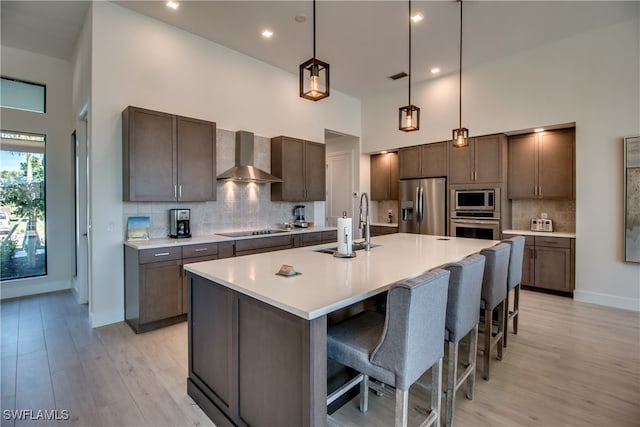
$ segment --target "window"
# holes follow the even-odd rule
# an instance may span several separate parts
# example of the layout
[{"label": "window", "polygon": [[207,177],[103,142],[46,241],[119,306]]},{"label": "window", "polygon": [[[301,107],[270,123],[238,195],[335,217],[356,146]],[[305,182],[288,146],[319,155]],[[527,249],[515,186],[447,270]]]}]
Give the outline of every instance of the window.
[{"label": "window", "polygon": [[45,208],[45,136],[41,135],[1,130],[0,135],[1,139],[0,152],[0,212],[9,220],[5,227],[0,219],[0,256],[1,262],[0,279],[5,280],[45,275],[47,271]]},{"label": "window", "polygon": [[46,101],[46,88],[43,84],[32,83],[6,77],[0,78],[0,105],[1,107],[41,113],[45,113]]}]

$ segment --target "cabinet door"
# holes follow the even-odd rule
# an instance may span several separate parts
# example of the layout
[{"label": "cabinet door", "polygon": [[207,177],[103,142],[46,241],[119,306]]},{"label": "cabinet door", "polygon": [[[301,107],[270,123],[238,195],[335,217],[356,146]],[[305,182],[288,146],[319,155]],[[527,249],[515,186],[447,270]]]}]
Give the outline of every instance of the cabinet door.
[{"label": "cabinet door", "polygon": [[535,247],[527,245],[524,247],[523,260],[523,264],[521,285],[534,286],[535,282],[534,271],[535,273],[535,254],[534,256]]},{"label": "cabinet door", "polygon": [[388,153],[389,165],[389,200],[399,200],[399,161],[397,153]]},{"label": "cabinet door", "polygon": [[543,132],[539,134],[538,153],[539,163],[539,197],[547,199],[573,199],[574,195],[573,187],[574,173],[574,129],[564,129],[560,130]]},{"label": "cabinet door", "polygon": [[568,248],[563,248],[536,246],[535,251],[535,286],[542,288],[563,291],[572,291],[570,278],[571,268],[571,250]]},{"label": "cabinet door", "polygon": [[301,201],[305,200],[305,192],[304,171],[305,167],[304,160],[304,141],[281,136],[271,139],[271,173],[283,179],[283,183],[271,183],[271,201]]},{"label": "cabinet door", "polygon": [[474,138],[475,152],[475,183],[497,183],[503,181],[503,173],[502,169],[503,159],[503,149],[506,142],[502,135],[491,135]]},{"label": "cabinet door", "polygon": [[146,323],[169,318],[182,314],[182,290],[181,261],[178,260],[140,265],[140,324]]},{"label": "cabinet door", "polygon": [[532,199],[537,197],[537,192],[536,188],[537,182],[536,138],[536,134],[528,134],[514,136],[509,139],[508,192],[509,199]]},{"label": "cabinet door", "polygon": [[427,177],[447,177],[447,142],[441,142],[439,143],[427,144],[422,146],[421,158],[422,170],[422,176]]},{"label": "cabinet door", "polygon": [[467,147],[449,147],[449,161],[448,176],[450,184],[466,184],[474,182],[474,140],[472,139]]},{"label": "cabinet door", "polygon": [[178,196],[178,200],[182,202],[209,201],[216,201],[216,127],[215,123],[183,117],[177,117]]},{"label": "cabinet door", "polygon": [[306,141],[305,144],[305,185],[306,189],[305,194],[305,200],[310,201],[325,201],[325,172],[326,168],[325,149],[325,144]]},{"label": "cabinet door", "polygon": [[128,107],[122,114],[123,146],[123,200],[128,201],[175,201],[177,197],[176,142],[175,131],[175,116],[164,113],[132,107]]},{"label": "cabinet door", "polygon": [[379,201],[386,200],[390,200],[390,171],[389,158],[388,154],[380,154],[376,155],[372,155],[370,159],[370,170],[371,192],[371,200]]},{"label": "cabinet door", "polygon": [[421,147],[419,146],[403,148],[401,148],[398,153],[399,161],[399,179],[416,178],[421,177],[421,158],[420,153]]}]

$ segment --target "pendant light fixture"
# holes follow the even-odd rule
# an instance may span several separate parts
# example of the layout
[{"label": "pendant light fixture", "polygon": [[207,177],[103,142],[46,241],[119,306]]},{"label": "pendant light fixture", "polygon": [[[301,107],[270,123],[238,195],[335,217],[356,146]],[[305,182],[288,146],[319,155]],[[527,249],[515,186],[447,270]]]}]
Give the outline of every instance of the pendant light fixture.
[{"label": "pendant light fixture", "polygon": [[452,139],[453,146],[460,148],[468,146],[468,134],[469,132],[467,128],[462,127],[462,37],[463,17],[462,0],[459,0],[460,4],[460,28],[459,51],[459,126],[457,129],[453,129],[452,134],[453,138]]},{"label": "pendant light fixture", "polygon": [[315,101],[322,99],[329,96],[329,64],[316,59],[316,1],[313,0],[313,57],[300,65],[299,76],[300,80],[299,85],[300,93],[300,97]]},{"label": "pendant light fixture", "polygon": [[411,10],[411,0],[409,0],[409,54],[408,91],[408,105],[399,108],[399,130],[407,132],[415,131],[419,130],[420,108],[411,104],[411,31],[412,27]]}]

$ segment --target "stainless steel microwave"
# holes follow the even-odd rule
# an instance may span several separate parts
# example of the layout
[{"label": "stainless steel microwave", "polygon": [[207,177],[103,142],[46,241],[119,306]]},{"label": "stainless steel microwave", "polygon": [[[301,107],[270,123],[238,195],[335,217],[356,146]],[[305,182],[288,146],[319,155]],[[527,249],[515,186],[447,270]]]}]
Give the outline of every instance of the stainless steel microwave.
[{"label": "stainless steel microwave", "polygon": [[495,211],[496,209],[497,198],[499,198],[499,189],[484,189],[482,190],[454,190],[454,199],[455,211]]}]

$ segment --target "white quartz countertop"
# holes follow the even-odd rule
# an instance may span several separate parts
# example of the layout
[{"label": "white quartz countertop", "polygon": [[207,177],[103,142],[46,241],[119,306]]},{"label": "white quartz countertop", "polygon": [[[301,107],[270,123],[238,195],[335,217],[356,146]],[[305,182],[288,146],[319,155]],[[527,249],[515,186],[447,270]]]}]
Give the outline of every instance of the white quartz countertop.
[{"label": "white quartz countertop", "polygon": [[503,230],[502,233],[505,234],[535,236],[548,237],[571,238],[576,238],[576,234],[568,232],[545,232],[541,231],[519,230]]},{"label": "white quartz countertop", "polygon": [[194,236],[190,238],[160,238],[145,240],[128,240],[124,242],[125,245],[139,250],[146,249],[156,249],[166,247],[220,242],[259,238],[279,236],[283,236],[289,234],[299,234],[315,232],[330,231],[336,231],[337,227],[317,226],[306,228],[294,228],[288,232],[259,235],[254,235],[239,237],[231,237],[215,234],[198,236]]},{"label": "white quartz countertop", "polygon": [[[448,263],[460,260],[487,247],[493,246],[498,241],[399,233],[371,238],[372,244],[379,245],[368,252],[359,249],[355,258],[337,258],[332,255],[314,251],[321,248],[328,248],[336,244],[327,244],[197,263],[185,265],[185,269],[190,272],[308,320],[316,318],[365,299],[384,291],[395,282],[418,275],[423,272]],[[293,277],[284,277],[275,274],[283,264],[292,265],[300,275]]]}]

